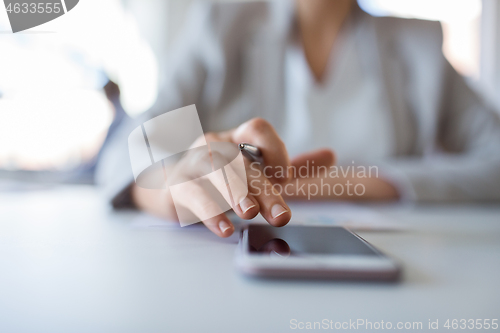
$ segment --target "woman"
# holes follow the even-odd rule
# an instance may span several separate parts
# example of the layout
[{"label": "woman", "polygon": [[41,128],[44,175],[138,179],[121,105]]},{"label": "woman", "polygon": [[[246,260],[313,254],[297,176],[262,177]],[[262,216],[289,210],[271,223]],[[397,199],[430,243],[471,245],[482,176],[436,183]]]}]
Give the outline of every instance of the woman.
[{"label": "woman", "polygon": [[[219,4],[200,3],[192,9],[184,31],[177,44],[156,107],[121,129],[101,163],[101,178],[106,182],[115,207],[131,204],[164,218],[175,218],[176,214],[169,190],[146,190],[134,185],[127,154],[126,139],[132,128],[145,120],[186,105],[196,104],[205,131],[210,131],[207,141],[250,142],[260,147],[267,165],[273,167],[333,165],[335,150],[339,165],[376,165],[379,174],[369,177],[347,172],[331,177],[327,174],[297,179],[282,178],[268,179],[270,183],[292,184],[296,191],[286,197],[302,198],[309,196],[298,190],[303,184],[362,185],[363,191],[355,195],[324,193],[314,195],[314,199],[449,201],[500,200],[500,119],[496,112],[484,104],[447,62],[441,53],[442,33],[438,22],[372,17],[360,10],[354,0],[299,0]],[[241,218],[249,219],[260,213],[274,226],[284,226],[292,217],[284,198],[285,194],[272,191],[266,195],[255,195],[250,195],[233,209]],[[228,237],[235,231],[231,222],[223,213],[203,221],[217,236]],[[208,197],[189,194],[189,209],[199,217],[210,204]]]}]

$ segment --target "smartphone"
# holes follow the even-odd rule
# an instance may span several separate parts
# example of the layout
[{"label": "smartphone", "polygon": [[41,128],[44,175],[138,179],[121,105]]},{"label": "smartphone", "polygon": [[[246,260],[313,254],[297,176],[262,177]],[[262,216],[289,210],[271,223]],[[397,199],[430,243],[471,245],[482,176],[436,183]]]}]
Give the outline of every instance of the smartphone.
[{"label": "smartphone", "polygon": [[394,281],[399,278],[401,270],[400,265],[393,260],[383,254],[362,238],[342,227],[324,226],[287,226],[280,228],[259,224],[249,224],[242,232],[236,257],[236,266],[247,275],[262,277],[287,278],[313,278],[355,280],[375,280]]}]

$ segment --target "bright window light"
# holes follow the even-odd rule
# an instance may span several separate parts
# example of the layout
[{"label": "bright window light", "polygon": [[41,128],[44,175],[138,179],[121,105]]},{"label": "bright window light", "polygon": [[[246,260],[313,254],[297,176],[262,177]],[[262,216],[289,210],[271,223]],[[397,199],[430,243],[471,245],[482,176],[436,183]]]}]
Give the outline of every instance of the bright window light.
[{"label": "bright window light", "polygon": [[141,37],[133,16],[126,12],[119,0],[86,0],[80,2],[71,12],[45,24],[17,34],[9,33],[10,25],[5,11],[0,10],[0,59],[0,169],[25,170],[67,169],[92,158],[98,151],[113,117],[113,108],[104,95],[102,89],[108,77],[120,86],[122,103],[126,111],[133,116],[150,108],[156,99],[158,80],[158,67],[156,58],[148,45]]},{"label": "bright window light", "polygon": [[443,52],[452,65],[463,75],[478,79],[480,68],[479,64],[480,44],[480,21],[482,6],[480,0],[363,0],[359,0],[360,6],[372,15],[381,16],[395,16],[407,18],[413,18],[438,21],[442,22],[444,37]]}]

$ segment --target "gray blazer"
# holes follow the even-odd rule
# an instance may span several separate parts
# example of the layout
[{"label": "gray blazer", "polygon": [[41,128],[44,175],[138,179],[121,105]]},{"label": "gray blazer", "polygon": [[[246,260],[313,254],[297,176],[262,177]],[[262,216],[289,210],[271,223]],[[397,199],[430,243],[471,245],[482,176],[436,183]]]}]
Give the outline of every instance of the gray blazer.
[{"label": "gray blazer", "polygon": [[[391,108],[396,142],[396,153],[390,159],[377,162],[383,174],[400,184],[404,197],[419,201],[459,201],[500,200],[500,118],[497,112],[481,100],[444,58],[442,51],[442,32],[439,22],[383,17],[374,17],[362,12],[363,18],[373,33],[367,40],[375,45],[373,49],[383,71],[383,84]],[[236,3],[200,3],[192,7],[184,32],[176,43],[175,50],[163,75],[158,101],[151,110],[123,125],[104,149],[97,173],[97,178],[116,207],[128,202],[128,189],[133,180],[127,148],[127,138],[132,129],[146,120],[163,113],[187,105],[196,104],[205,131],[218,131],[232,128],[253,117],[260,116],[271,122],[281,132],[285,97],[285,52],[294,23],[292,0],[266,2]]]}]

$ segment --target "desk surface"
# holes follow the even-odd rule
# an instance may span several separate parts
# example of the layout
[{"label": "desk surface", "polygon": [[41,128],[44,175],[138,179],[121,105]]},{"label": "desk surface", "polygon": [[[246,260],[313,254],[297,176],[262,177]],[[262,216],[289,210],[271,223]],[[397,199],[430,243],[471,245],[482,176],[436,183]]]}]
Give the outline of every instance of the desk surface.
[{"label": "desk surface", "polygon": [[428,321],[439,319],[440,330],[447,319],[465,319],[500,318],[500,206],[428,206],[420,207],[376,206],[376,210],[408,227],[407,231],[389,232],[364,232],[360,235],[404,264],[405,273],[402,282],[395,284],[304,281],[270,281],[246,278],[234,270],[233,263],[237,235],[223,241],[201,227],[162,229],[139,229],[130,227],[139,214],[129,212],[115,213],[110,210],[96,191],[88,186],[24,193],[0,193],[0,332],[289,332],[292,318],[302,323],[326,320],[340,322],[361,319],[374,322],[423,322],[423,331],[428,331]]}]

